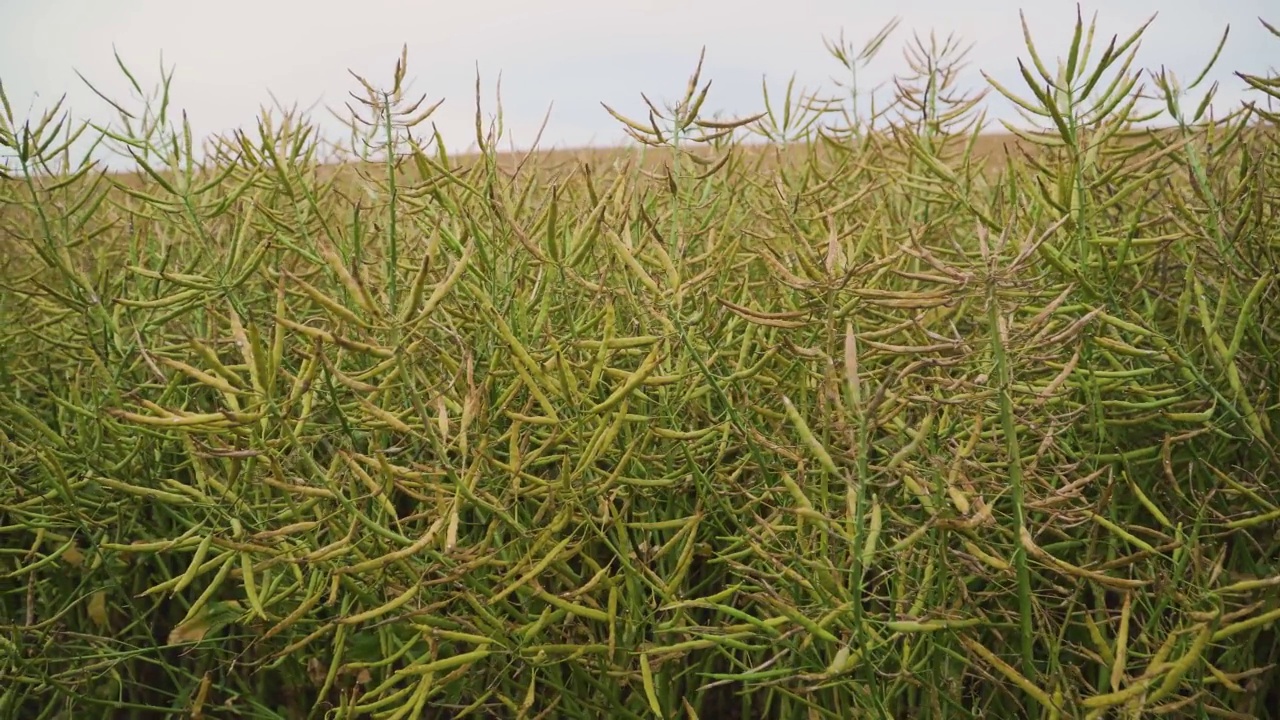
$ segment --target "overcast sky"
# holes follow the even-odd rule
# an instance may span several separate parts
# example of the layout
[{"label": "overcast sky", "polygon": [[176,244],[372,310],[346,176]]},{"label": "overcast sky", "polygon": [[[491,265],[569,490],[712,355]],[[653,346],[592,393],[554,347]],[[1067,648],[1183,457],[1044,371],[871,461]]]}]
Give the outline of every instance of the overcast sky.
[{"label": "overcast sky", "polygon": [[[644,115],[640,92],[667,99],[679,95],[703,45],[707,50],[703,77],[713,81],[708,108],[741,115],[762,109],[761,76],[780,92],[794,71],[798,85],[836,90],[830,79],[843,73],[821,42],[841,34],[859,46],[895,15],[902,23],[861,79],[869,86],[904,70],[902,49],[914,33],[954,34],[973,44],[966,82],[980,84],[979,68],[1024,93],[1016,59],[1028,58],[1019,26],[1019,8],[1024,8],[1040,53],[1051,66],[1067,53],[1076,2],[992,0],[882,0],[878,2],[798,0],[770,4],[753,0],[475,0],[468,2],[365,0],[224,0],[218,3],[151,0],[0,0],[0,77],[16,115],[37,115],[65,92],[76,116],[104,119],[109,108],[78,80],[76,70],[126,107],[139,108],[112,57],[113,45],[146,89],[158,83],[161,62],[175,70],[173,100],[201,134],[250,126],[271,91],[285,103],[317,107],[317,119],[325,118],[324,104],[340,108],[349,91],[360,89],[348,69],[377,82],[388,82],[402,45],[408,44],[411,89],[445,101],[434,117],[450,146],[465,147],[474,139],[474,84],[477,65],[483,81],[486,112],[494,110],[495,80],[501,71],[505,122],[517,146],[527,146],[554,102],[543,145],[616,144],[624,136],[599,102],[634,116]],[[1140,49],[1138,65],[1169,68],[1187,81],[1205,64],[1226,24],[1232,33],[1213,77],[1223,82],[1222,104],[1239,102],[1243,86],[1231,71],[1262,73],[1280,64],[1280,39],[1269,36],[1257,18],[1280,26],[1280,6],[1273,0],[1092,0],[1081,5],[1086,19],[1098,12],[1097,54],[1112,35],[1126,36],[1158,11]],[[1012,117],[994,93],[987,103],[994,116]]]}]

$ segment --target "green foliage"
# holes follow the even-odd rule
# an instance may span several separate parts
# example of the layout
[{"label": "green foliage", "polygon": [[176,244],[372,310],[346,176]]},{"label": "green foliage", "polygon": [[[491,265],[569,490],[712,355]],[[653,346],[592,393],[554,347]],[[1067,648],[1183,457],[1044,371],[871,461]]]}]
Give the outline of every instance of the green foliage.
[{"label": "green foliage", "polygon": [[[152,717],[158,712],[273,718],[542,717],[1264,717],[1280,704],[1278,523],[1280,143],[1264,101],[1208,122],[1209,89],[1187,113],[1176,78],[1158,75],[1162,109],[1145,112],[1133,52],[1142,30],[1097,52],[1092,26],[1079,22],[1061,69],[1051,73],[1028,36],[1023,91],[990,84],[1026,114],[1010,153],[984,153],[982,104],[953,87],[966,52],[956,42],[915,39],[890,103],[862,116],[855,80],[896,27],[887,25],[863,49],[827,44],[852,79],[847,99],[765,87],[765,112],[739,120],[709,119],[700,63],[680,103],[642,119],[608,108],[650,154],[617,153],[610,164],[499,157],[500,117],[486,130],[477,111],[478,157],[450,157],[439,134],[420,131],[439,104],[403,96],[404,55],[386,91],[365,80],[350,132],[359,163],[326,165],[316,127],[291,110],[263,116],[254,130],[211,139],[198,159],[189,125],[168,116],[169,77],[142,114],[115,104],[123,128],[74,126],[58,105],[34,123],[17,119],[5,99],[0,142],[12,158],[0,188],[0,716],[17,718]],[[136,160],[136,175],[107,174],[69,150],[87,132]],[[1276,78],[1245,77],[1260,96],[1275,96]],[[777,143],[762,149],[740,141],[748,131]]]}]

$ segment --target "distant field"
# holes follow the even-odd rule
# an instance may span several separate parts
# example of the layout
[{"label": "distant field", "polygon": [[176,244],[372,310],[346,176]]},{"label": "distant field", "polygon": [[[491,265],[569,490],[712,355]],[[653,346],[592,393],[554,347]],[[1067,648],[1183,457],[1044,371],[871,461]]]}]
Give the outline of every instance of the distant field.
[{"label": "distant field", "polygon": [[[620,160],[653,170],[669,161],[670,151],[664,148],[632,146],[536,149],[524,151],[496,150],[492,152],[451,152],[450,157],[456,167],[469,168],[478,162],[494,162],[497,167],[508,173],[522,167],[553,174],[578,169],[582,164],[605,169]],[[797,143],[787,147],[758,142],[735,144],[734,151],[740,154],[754,167],[767,170],[782,165],[802,166],[807,160],[807,155],[815,149],[810,143]],[[1009,158],[1018,158],[1021,152],[1038,150],[1010,133],[991,132],[979,136],[971,149],[975,162],[991,167],[997,167]],[[112,175],[124,183],[127,175],[143,182],[147,181],[144,175],[116,173]],[[347,163],[339,165],[327,165],[323,167],[348,169],[365,166],[360,163]],[[817,147],[820,156],[827,157],[829,152]],[[372,163],[369,167],[376,170],[380,164]],[[883,138],[880,142],[891,143],[891,139]],[[406,164],[407,170],[413,171],[412,164]]]},{"label": "distant field", "polygon": [[[590,163],[594,165],[607,165],[621,157],[639,160],[641,148],[573,148],[520,152],[500,151],[494,156],[501,168],[512,169],[522,161],[542,169],[557,169],[571,167],[578,163]],[[987,163],[1000,163],[1012,153],[1016,158],[1019,149],[1027,149],[1027,145],[1014,135],[1003,132],[983,133],[974,144],[973,156]],[[802,164],[811,147],[806,143],[799,143],[787,148],[757,142],[739,146],[737,150],[750,158],[763,157],[766,161],[764,167],[771,167],[777,162]],[[660,148],[644,148],[644,155],[649,167],[658,166],[669,157],[669,153]],[[460,163],[474,162],[476,155],[461,155],[457,158]]]}]

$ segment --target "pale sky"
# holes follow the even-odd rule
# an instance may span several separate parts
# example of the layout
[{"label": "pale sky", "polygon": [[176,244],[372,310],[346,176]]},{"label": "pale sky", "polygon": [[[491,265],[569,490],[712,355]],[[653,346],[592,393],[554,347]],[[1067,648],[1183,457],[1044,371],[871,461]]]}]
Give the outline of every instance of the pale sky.
[{"label": "pale sky", "polygon": [[[408,1],[226,0],[217,3],[150,0],[0,0],[0,79],[18,117],[37,116],[65,92],[76,117],[108,119],[110,109],[75,76],[76,70],[129,109],[141,108],[113,60],[113,44],[146,90],[159,83],[161,62],[174,69],[173,104],[186,109],[197,134],[252,127],[261,104],[271,104],[270,91],[285,103],[314,108],[315,119],[330,123],[324,104],[341,109],[349,91],[360,91],[348,68],[376,82],[388,82],[402,45],[407,43],[412,91],[445,101],[433,118],[451,147],[464,148],[474,142],[474,73],[481,72],[486,115],[494,110],[495,83],[500,72],[508,143],[526,147],[554,102],[543,146],[608,145],[625,139],[600,102],[636,117],[645,115],[640,93],[673,100],[682,91],[702,46],[707,47],[703,78],[713,80],[707,107],[730,115],[762,110],[762,75],[779,95],[793,72],[800,87],[837,92],[831,79],[844,73],[823,47],[823,36],[862,44],[895,15],[903,21],[859,80],[868,88],[905,69],[901,51],[915,33],[955,34],[973,46],[965,82],[980,86],[979,68],[1016,91],[1027,92],[1017,70],[1017,58],[1029,61],[1018,20],[1023,8],[1042,57],[1052,70],[1066,53],[1076,12],[1075,1],[911,0],[868,2],[801,0],[770,5],[756,0],[541,0]],[[1091,0],[1081,4],[1086,22],[1097,11],[1096,57],[1113,34],[1125,38],[1152,14],[1159,13],[1140,46],[1138,65],[1156,70],[1163,65],[1188,82],[1209,58],[1226,24],[1231,37],[1211,78],[1222,81],[1219,106],[1237,104],[1245,87],[1232,71],[1263,73],[1280,64],[1280,39],[1268,34],[1257,18],[1280,26],[1280,10],[1273,0]],[[993,117],[1014,117],[994,91],[986,102]]]}]

